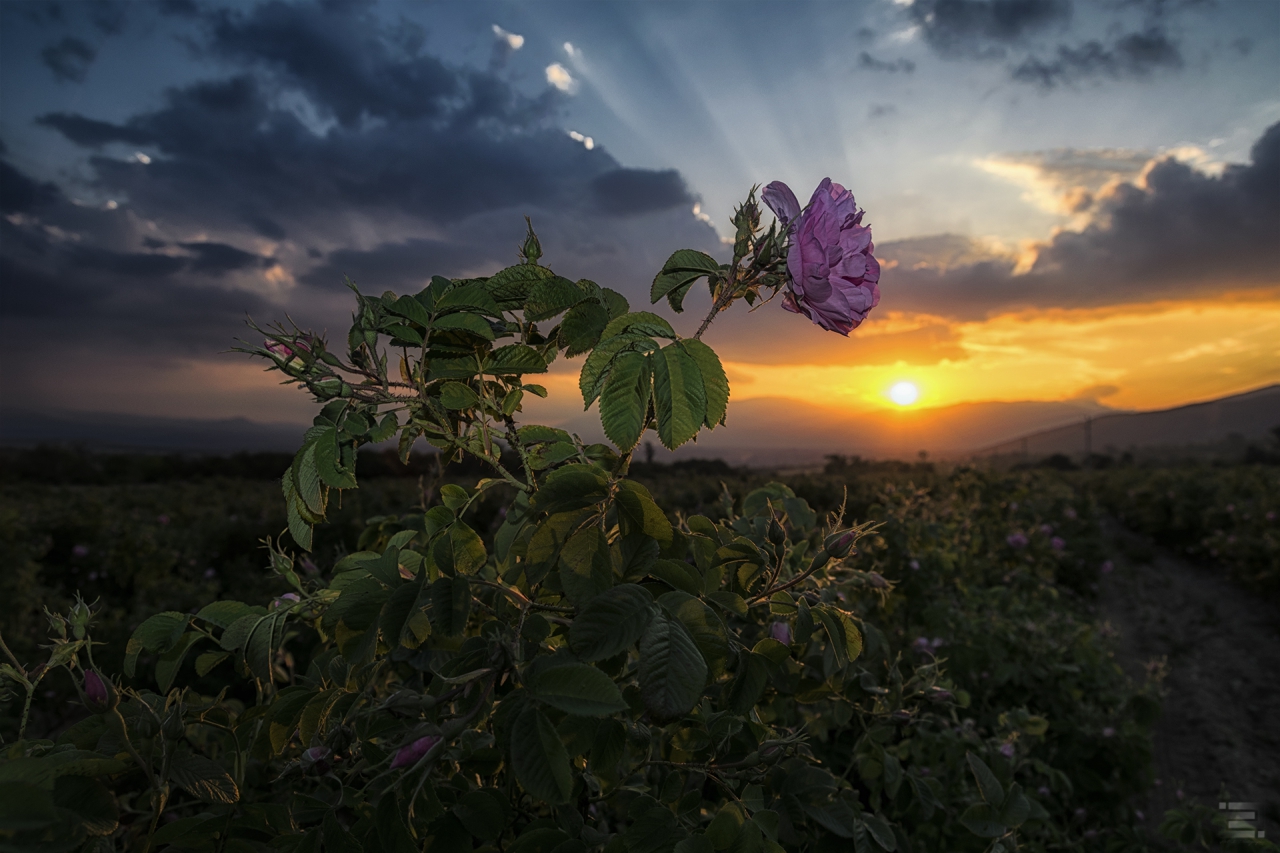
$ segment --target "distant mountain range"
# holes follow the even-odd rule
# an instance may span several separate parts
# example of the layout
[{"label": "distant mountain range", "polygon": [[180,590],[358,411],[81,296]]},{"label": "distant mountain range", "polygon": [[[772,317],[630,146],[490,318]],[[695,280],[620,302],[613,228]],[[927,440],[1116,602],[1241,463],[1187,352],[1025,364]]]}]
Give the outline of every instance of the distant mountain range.
[{"label": "distant mountain range", "polygon": [[[1161,411],[1121,412],[1088,400],[1052,402],[979,402],[937,408],[846,412],[785,398],[754,398],[731,403],[727,428],[718,428],[676,452],[675,458],[720,458],[732,464],[761,466],[812,465],[829,453],[868,458],[915,458],[922,449],[933,458],[968,458],[974,455],[1026,453],[1034,457],[1053,453],[1114,452],[1143,447],[1213,444],[1237,436],[1246,441],[1258,441],[1280,422],[1280,384],[1244,393]],[[31,446],[42,443],[77,444],[91,449],[223,453],[239,451],[295,450],[306,427],[301,424],[263,424],[245,419],[195,420],[100,413],[41,413],[6,410],[0,414],[0,445]],[[555,423],[590,440],[603,440],[594,410]],[[653,441],[657,461],[673,458]]]}]

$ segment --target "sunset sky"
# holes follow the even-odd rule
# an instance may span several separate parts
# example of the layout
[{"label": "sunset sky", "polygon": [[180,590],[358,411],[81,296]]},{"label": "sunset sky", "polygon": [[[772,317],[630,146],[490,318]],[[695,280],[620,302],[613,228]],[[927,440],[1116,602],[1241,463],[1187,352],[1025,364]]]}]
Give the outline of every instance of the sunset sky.
[{"label": "sunset sky", "polygon": [[[726,259],[729,214],[752,185],[786,180],[803,202],[823,176],[847,185],[867,212],[883,267],[881,304],[847,340],[771,305],[722,317],[707,335],[727,365],[734,400],[793,398],[852,413],[894,407],[889,388],[913,382],[919,409],[989,401],[1074,401],[1123,409],[1164,408],[1280,382],[1280,0],[861,0],[857,2],[413,2],[7,2],[0,4],[0,322],[5,408],[305,422],[314,406],[229,348],[247,313],[264,322],[284,316],[343,336],[350,308],[344,274],[370,292],[416,292],[433,275],[487,275],[513,262],[527,213],[535,221],[551,268],[624,291],[636,311],[646,306],[649,281],[672,249],[694,247]],[[555,365],[540,417],[560,423],[580,419],[576,361]],[[690,335],[708,306],[705,290],[674,323]]]}]

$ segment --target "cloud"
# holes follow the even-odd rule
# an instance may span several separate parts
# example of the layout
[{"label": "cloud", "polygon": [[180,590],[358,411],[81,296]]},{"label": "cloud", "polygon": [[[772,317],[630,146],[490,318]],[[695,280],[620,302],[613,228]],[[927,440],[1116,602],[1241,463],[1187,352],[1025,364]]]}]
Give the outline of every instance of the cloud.
[{"label": "cloud", "polygon": [[[340,328],[350,307],[342,277],[350,274],[367,292],[418,290],[431,275],[487,275],[513,262],[529,213],[558,272],[623,289],[637,302],[673,244],[720,252],[715,231],[688,213],[696,197],[676,170],[629,169],[601,147],[568,137],[559,110],[565,96],[554,88],[524,93],[497,71],[449,64],[423,50],[421,34],[356,3],[268,3],[197,12],[195,50],[224,64],[220,74],[166,90],[159,100],[119,120],[79,111],[50,112],[37,120],[83,150],[74,193],[30,178],[0,156],[0,286],[6,308],[0,322],[13,376],[77,370],[77,355],[48,341],[64,340],[116,354],[143,375],[188,358],[207,358],[228,346],[247,310],[264,321],[290,314],[308,326]],[[20,392],[30,401],[54,393],[49,383],[25,382]]]},{"label": "cloud", "polygon": [[1023,308],[1079,307],[1126,304],[1173,299],[1211,298],[1226,291],[1268,290],[1280,286],[1280,193],[1280,122],[1268,128],[1252,147],[1251,163],[1227,165],[1219,175],[1207,174],[1169,156],[1150,162],[1137,182],[1120,182],[1098,196],[1088,225],[1077,231],[1062,231],[1035,248],[1032,262],[1024,264],[1027,273],[1018,275],[1018,259],[996,255],[956,265],[898,264],[882,277],[883,304],[889,308],[971,319]]},{"label": "cloud", "polygon": [[591,186],[596,202],[600,209],[611,215],[626,216],[686,206],[694,202],[681,175],[675,170],[616,169],[600,175],[593,180]]},{"label": "cloud", "polygon": [[1047,60],[1032,56],[1027,58],[1012,71],[1013,79],[1048,89],[1090,78],[1105,77],[1115,79],[1148,77],[1157,70],[1177,70],[1185,64],[1179,47],[1161,28],[1153,27],[1142,32],[1130,33],[1107,45],[1093,39],[1077,47],[1059,46],[1055,58]]},{"label": "cloud", "polygon": [[41,57],[45,65],[53,72],[55,79],[61,82],[84,82],[88,69],[96,57],[96,51],[81,39],[69,36],[42,49]]},{"label": "cloud", "polygon": [[1009,46],[1023,41],[1026,37],[1053,26],[1068,23],[1073,10],[1070,0],[915,0],[907,10],[929,45],[942,55],[949,58],[1003,58]]},{"label": "cloud", "polygon": [[564,66],[557,62],[547,66],[545,72],[547,83],[559,91],[571,94],[577,91],[578,83]]},{"label": "cloud", "polygon": [[866,70],[894,73],[904,73],[909,74],[914,72],[916,67],[914,62],[905,58],[899,58],[895,60],[885,60],[877,59],[864,50],[859,55],[858,68]]},{"label": "cloud", "polygon": [[976,164],[980,169],[1020,185],[1026,189],[1025,199],[1045,211],[1062,214],[1077,214],[1087,210],[1093,205],[1097,193],[1113,182],[1136,180],[1152,159],[1151,152],[1128,149],[1086,149],[1065,148],[1046,151],[1003,154],[979,160]]}]

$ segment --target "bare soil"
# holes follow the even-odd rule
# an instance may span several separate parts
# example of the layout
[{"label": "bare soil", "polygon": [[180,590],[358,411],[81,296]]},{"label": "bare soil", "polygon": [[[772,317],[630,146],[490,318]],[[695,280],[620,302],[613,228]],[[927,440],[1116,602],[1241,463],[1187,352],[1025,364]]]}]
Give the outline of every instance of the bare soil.
[{"label": "bare soil", "polygon": [[1259,815],[1253,826],[1266,832],[1266,839],[1280,843],[1280,609],[1235,585],[1213,567],[1195,565],[1116,527],[1113,533],[1118,550],[1128,555],[1102,582],[1099,618],[1118,632],[1117,660],[1134,679],[1145,679],[1147,668],[1164,666],[1163,714],[1156,727],[1154,747],[1156,785],[1139,807],[1145,812],[1149,833],[1154,836],[1165,811],[1196,801],[1215,808],[1222,800],[1258,803]]}]

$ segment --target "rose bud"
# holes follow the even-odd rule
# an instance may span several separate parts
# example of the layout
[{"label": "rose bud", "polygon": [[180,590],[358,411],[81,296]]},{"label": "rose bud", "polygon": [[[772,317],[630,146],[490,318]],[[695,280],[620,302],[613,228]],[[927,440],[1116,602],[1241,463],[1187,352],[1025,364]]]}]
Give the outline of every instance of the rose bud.
[{"label": "rose bud", "polygon": [[858,209],[852,193],[827,178],[822,181],[814,192],[807,208],[801,210],[794,194],[786,184],[775,181],[762,190],[762,197],[791,236],[787,259],[789,291],[784,295],[783,308],[803,314],[825,329],[847,335],[862,322],[879,301],[880,265],[874,257],[870,228],[860,224],[864,211]]},{"label": "rose bud", "polygon": [[781,546],[786,540],[786,532],[776,518],[771,518],[767,528],[767,537],[770,543],[776,546]]},{"label": "rose bud", "polygon": [[774,621],[770,628],[770,637],[775,640],[785,645],[791,645],[792,639],[792,634],[791,629],[788,623],[780,621]]},{"label": "rose bud", "polygon": [[87,707],[94,713],[101,713],[111,709],[113,705],[112,701],[115,690],[107,685],[110,684],[95,671],[89,670],[84,674],[83,687]]},{"label": "rose bud", "polygon": [[857,552],[853,545],[857,539],[857,534],[851,530],[833,533],[825,539],[823,549],[832,559],[841,559]]},{"label": "rose bud", "polygon": [[391,769],[395,769],[416,764],[434,746],[442,740],[439,736],[429,735],[418,739],[398,751],[391,765]]}]

